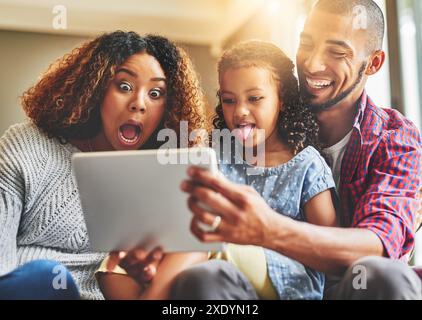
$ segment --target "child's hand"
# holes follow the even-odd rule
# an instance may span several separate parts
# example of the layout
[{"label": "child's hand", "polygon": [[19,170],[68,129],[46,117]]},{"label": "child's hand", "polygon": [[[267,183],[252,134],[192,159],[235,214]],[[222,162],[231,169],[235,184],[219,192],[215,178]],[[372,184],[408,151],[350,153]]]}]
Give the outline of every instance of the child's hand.
[{"label": "child's hand", "polygon": [[139,284],[145,284],[151,281],[155,275],[157,271],[158,266],[162,259],[164,255],[161,248],[157,248],[150,252],[149,253],[145,250],[141,248],[137,248],[128,252],[121,251],[119,252],[112,252],[108,261],[107,266],[107,270],[111,272],[114,268],[118,265],[126,271],[128,275],[135,279]]}]

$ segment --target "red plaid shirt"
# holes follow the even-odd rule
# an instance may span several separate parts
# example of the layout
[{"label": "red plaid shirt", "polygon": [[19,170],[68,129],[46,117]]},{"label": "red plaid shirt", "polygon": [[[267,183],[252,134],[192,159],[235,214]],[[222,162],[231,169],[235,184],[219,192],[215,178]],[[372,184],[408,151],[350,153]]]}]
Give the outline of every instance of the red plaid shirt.
[{"label": "red plaid shirt", "polygon": [[401,259],[412,250],[414,243],[416,213],[419,207],[419,202],[416,197],[422,182],[422,145],[420,133],[414,125],[395,110],[376,107],[364,91],[359,104],[359,110],[355,122],[352,135],[342,162],[340,188],[339,192],[343,217],[342,224],[347,227],[362,228],[373,231],[380,238],[389,257],[395,259]]}]

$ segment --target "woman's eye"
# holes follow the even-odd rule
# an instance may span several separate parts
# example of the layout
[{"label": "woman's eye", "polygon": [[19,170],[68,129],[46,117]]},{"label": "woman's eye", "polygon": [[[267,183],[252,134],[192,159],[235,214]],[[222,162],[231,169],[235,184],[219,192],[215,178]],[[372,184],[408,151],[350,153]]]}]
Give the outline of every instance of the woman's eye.
[{"label": "woman's eye", "polygon": [[158,99],[163,95],[162,91],[157,89],[154,89],[150,91],[150,95],[152,99]]},{"label": "woman's eye", "polygon": [[124,83],[120,83],[119,86],[120,89],[125,92],[128,92],[132,90],[132,88],[128,83],[122,82]]},{"label": "woman's eye", "polygon": [[251,102],[257,102],[263,99],[265,97],[254,96],[252,97],[250,97],[249,100]]}]

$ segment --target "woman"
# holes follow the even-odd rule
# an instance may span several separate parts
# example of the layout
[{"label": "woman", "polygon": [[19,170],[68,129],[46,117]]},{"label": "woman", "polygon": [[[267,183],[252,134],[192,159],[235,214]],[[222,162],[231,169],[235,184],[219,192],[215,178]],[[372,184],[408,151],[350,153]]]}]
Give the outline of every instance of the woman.
[{"label": "woman", "polygon": [[[135,33],[119,31],[103,35],[75,49],[52,65],[39,82],[23,94],[23,107],[31,121],[13,126],[0,138],[0,276],[0,298],[35,298],[40,299],[63,298],[54,287],[48,294],[45,287],[54,285],[58,269],[63,271],[67,282],[73,283],[73,278],[79,290],[74,286],[61,286],[68,288],[68,298],[76,298],[79,292],[83,299],[103,299],[93,273],[99,266],[105,255],[91,252],[78,192],[71,165],[71,155],[76,152],[82,152],[158,148],[157,135],[160,129],[169,128],[178,131],[180,121],[187,121],[190,131],[205,128],[204,99],[190,61],[182,50],[165,38],[151,35],[142,37]],[[40,274],[47,275],[48,283],[31,281]]]}]

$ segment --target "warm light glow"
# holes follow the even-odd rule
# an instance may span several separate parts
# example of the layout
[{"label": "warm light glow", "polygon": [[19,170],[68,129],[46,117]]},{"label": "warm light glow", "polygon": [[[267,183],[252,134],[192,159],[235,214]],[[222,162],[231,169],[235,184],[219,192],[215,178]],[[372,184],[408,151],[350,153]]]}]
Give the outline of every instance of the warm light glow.
[{"label": "warm light glow", "polygon": [[267,6],[268,11],[271,13],[277,13],[281,8],[281,4],[279,0],[270,0]]}]

